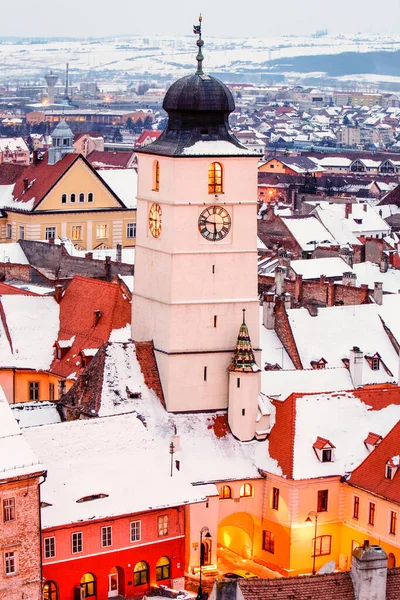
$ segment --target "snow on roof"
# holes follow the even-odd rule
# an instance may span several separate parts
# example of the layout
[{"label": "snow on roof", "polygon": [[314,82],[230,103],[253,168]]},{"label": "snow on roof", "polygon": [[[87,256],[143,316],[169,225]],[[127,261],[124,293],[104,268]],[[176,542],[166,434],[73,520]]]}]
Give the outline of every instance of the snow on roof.
[{"label": "snow on roof", "polygon": [[360,284],[366,284],[370,289],[374,289],[374,282],[383,282],[383,291],[397,294],[400,289],[400,270],[389,267],[386,273],[380,272],[380,267],[368,261],[363,263],[358,263],[353,265],[353,271],[357,274],[357,279]]},{"label": "snow on roof", "polygon": [[[393,404],[379,410],[371,410],[369,406],[359,399],[356,392],[342,392],[344,393],[307,395],[296,398],[296,417],[295,421],[293,479],[303,479],[336,475],[343,475],[347,472],[351,471],[367,457],[369,453],[364,444],[364,440],[372,429],[380,435],[385,436],[400,418],[400,406]],[[315,455],[313,445],[317,436],[327,438],[335,447],[334,462],[320,462]]]},{"label": "snow on roof", "polygon": [[313,216],[298,218],[288,218],[282,217],[282,220],[286,226],[291,232],[301,247],[303,251],[313,251],[318,246],[326,246],[337,245],[336,241],[326,228],[320,223],[317,218]]},{"label": "snow on roof", "polygon": [[[55,244],[63,243],[69,255],[72,256],[85,257],[88,251],[86,250],[78,250],[74,245],[70,239],[66,238],[61,239],[57,238],[54,241]],[[115,247],[110,249],[95,249],[90,251],[93,255],[93,259],[100,260],[104,260],[107,255],[114,261],[116,260],[117,250]],[[135,251],[135,247],[127,247],[122,249],[122,262],[126,264],[134,264]]]},{"label": "snow on roof", "polygon": [[0,481],[10,477],[17,477],[40,472],[44,470],[42,466],[21,432],[16,420],[6,399],[2,388],[0,386]]},{"label": "snow on roof", "polygon": [[131,276],[119,275],[120,278],[124,283],[131,293],[133,293],[134,289],[134,276]]},{"label": "snow on roof", "polygon": [[14,152],[18,150],[23,150],[21,151],[30,152],[23,138],[21,137],[15,137],[13,138],[0,138],[0,151],[2,152],[7,149],[8,149]]},{"label": "snow on roof", "polygon": [[35,427],[43,425],[59,423],[61,422],[60,414],[57,409],[57,403],[46,401],[41,401],[39,402],[27,402],[12,404],[11,407],[13,414],[21,429],[22,428]]},{"label": "snow on roof", "polygon": [[317,258],[306,260],[295,260],[290,262],[290,268],[297,274],[302,275],[303,279],[316,279],[323,275],[327,277],[342,277],[343,273],[352,270],[350,266],[340,257],[328,257],[326,258]]},{"label": "snow on roof", "polygon": [[340,217],[332,205],[325,203],[321,203],[315,210],[318,217],[326,228],[341,246],[347,245],[356,246],[361,246],[362,244],[352,232],[346,219]]},{"label": "snow on roof", "polygon": [[[288,310],[288,317],[303,367],[308,368],[312,361],[317,361],[324,357],[328,368],[344,366],[342,359],[349,358],[351,348],[358,346],[364,354],[370,356],[378,352],[382,360],[390,371],[397,376],[398,366],[398,357],[382,325],[379,315],[379,306],[374,304],[353,306],[341,306],[318,308],[318,316],[311,316],[307,309],[303,308]],[[393,382],[395,378],[387,373],[381,364],[379,370],[372,370],[367,361],[363,360],[362,384]]]},{"label": "snow on roof", "polygon": [[[265,364],[268,363],[272,365],[278,364],[282,368],[287,370],[294,369],[294,366],[288,354],[282,345],[282,343],[276,333],[273,329],[268,329],[261,323],[260,332],[260,346],[262,350],[261,366],[262,372],[262,382],[264,373],[263,369]],[[261,307],[260,312],[260,322],[262,323],[263,314],[262,313],[263,309]],[[267,394],[269,393],[262,385],[262,391]]]},{"label": "snow on roof", "polygon": [[281,400],[285,400],[291,393],[332,392],[353,389],[353,384],[350,375],[349,370],[343,366],[338,368],[314,369],[308,368],[301,370],[262,371],[261,378],[261,388],[263,393],[268,396]]},{"label": "snow on roof", "polygon": [[351,166],[349,165],[353,162],[352,160],[345,157],[325,157],[321,159],[314,159],[318,161],[319,165],[326,168],[329,167],[341,167],[345,168]]},{"label": "snow on roof", "polygon": [[57,338],[59,327],[59,306],[53,297],[45,297],[18,295],[0,297],[5,319],[0,321],[0,359],[2,367],[8,367],[29,368],[37,370],[48,370],[53,360],[53,344]]},{"label": "snow on roof", "polygon": [[201,140],[196,142],[192,145],[184,148],[181,154],[188,155],[202,155],[206,156],[211,155],[221,156],[232,155],[236,156],[241,155],[256,156],[255,151],[238,146],[228,141],[222,140],[209,141],[207,140]]},{"label": "snow on roof", "polygon": [[[390,331],[396,339],[399,344],[400,342],[400,321],[399,317],[400,311],[400,294],[383,295],[383,305],[378,307],[379,314],[385,325]],[[394,372],[397,374],[397,371]]]},{"label": "snow on roof", "polygon": [[6,243],[0,244],[0,262],[8,262],[16,264],[30,264],[18,241],[14,243]]},{"label": "snow on roof", "polygon": [[124,204],[128,208],[136,208],[137,204],[136,195],[137,197],[137,173],[135,169],[105,169],[98,171],[98,175],[102,178]]},{"label": "snow on roof", "polygon": [[31,284],[23,281],[18,281],[10,280],[6,282],[8,285],[20,290],[23,292],[25,291],[44,296],[53,294],[55,287],[47,287],[40,285]]}]

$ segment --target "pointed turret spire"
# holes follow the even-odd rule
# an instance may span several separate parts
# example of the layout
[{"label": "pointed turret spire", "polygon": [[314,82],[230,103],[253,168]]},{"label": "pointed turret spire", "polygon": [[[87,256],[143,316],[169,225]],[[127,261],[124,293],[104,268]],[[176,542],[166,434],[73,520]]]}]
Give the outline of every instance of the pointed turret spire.
[{"label": "pointed turret spire", "polygon": [[196,74],[201,75],[203,75],[202,63],[204,58],[202,52],[202,46],[204,45],[204,41],[202,39],[201,34],[201,30],[202,16],[200,13],[199,20],[199,25],[194,25],[193,28],[194,33],[198,35],[199,37],[196,43],[198,47],[198,52],[196,57],[198,65],[197,66]]},{"label": "pointed turret spire", "polygon": [[231,364],[228,371],[249,372],[256,372],[261,371],[257,365],[252,347],[248,329],[245,318],[246,309],[243,309],[243,321],[241,326],[239,332],[236,344],[235,353]]}]

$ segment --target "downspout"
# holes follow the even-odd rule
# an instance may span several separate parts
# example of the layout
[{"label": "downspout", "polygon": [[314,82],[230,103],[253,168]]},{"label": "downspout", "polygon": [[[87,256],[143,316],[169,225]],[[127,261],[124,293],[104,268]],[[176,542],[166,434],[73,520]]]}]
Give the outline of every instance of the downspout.
[{"label": "downspout", "polygon": [[16,370],[14,366],[13,371],[13,399],[12,403],[15,404],[15,384]]},{"label": "downspout", "polygon": [[41,596],[43,593],[43,567],[42,544],[42,536],[41,538],[42,530],[41,505],[41,488],[40,486],[46,481],[47,477],[47,471],[44,471],[43,476],[43,480],[39,482],[38,491],[39,489],[38,499],[39,507],[39,530],[40,552],[40,562],[41,592]]}]

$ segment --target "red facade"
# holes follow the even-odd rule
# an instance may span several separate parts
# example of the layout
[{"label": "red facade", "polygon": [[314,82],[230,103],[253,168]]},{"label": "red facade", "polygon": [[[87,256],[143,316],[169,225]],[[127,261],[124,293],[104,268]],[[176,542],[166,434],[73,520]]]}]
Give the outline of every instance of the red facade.
[{"label": "red facade", "polygon": [[[184,576],[184,512],[182,506],[159,511],[149,512],[93,522],[85,522],[81,524],[42,530],[43,581],[56,583],[45,586],[44,599],[49,600],[72,600],[77,597],[83,576],[88,573],[93,576],[94,585],[87,576],[87,583],[82,585],[86,592],[86,596],[98,600],[118,595],[129,598],[142,596],[147,593],[152,585],[171,585],[171,580]],[[54,537],[54,542],[46,541]],[[46,558],[46,554],[55,554]],[[137,525],[140,521],[139,531]]]}]

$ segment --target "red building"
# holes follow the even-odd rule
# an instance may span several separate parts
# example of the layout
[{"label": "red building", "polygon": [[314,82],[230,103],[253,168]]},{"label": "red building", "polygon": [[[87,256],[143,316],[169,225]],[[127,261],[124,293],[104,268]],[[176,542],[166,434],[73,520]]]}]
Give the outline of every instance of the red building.
[{"label": "red building", "polygon": [[[185,560],[184,526],[185,520],[184,509],[181,505],[176,507],[140,513],[46,529],[42,530],[42,545],[44,589],[44,598],[50,600],[72,600],[81,594],[80,589],[84,589],[85,596],[99,599],[116,596],[123,596],[127,598],[140,597],[149,592],[150,586],[162,584],[176,586],[183,589],[184,564]],[[77,500],[82,502],[102,503],[101,493],[97,498],[93,497]]]}]

